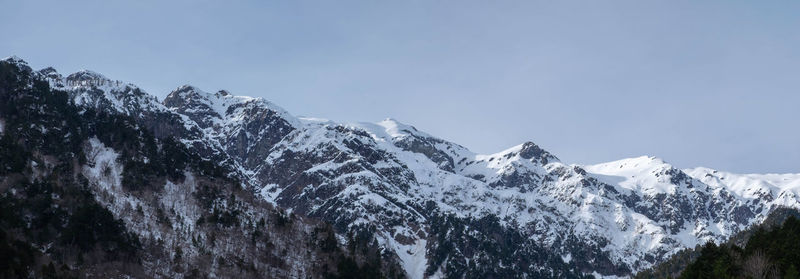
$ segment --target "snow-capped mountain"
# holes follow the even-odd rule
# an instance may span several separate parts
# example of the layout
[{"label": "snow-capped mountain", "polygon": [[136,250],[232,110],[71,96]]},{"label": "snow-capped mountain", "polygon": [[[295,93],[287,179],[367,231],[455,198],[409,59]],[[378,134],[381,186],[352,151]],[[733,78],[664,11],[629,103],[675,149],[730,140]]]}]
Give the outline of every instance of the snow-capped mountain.
[{"label": "snow-capped mountain", "polygon": [[[260,190],[264,198],[296,212],[328,220],[343,232],[362,225],[373,225],[381,240],[400,257],[410,275],[421,277],[423,267],[428,256],[420,253],[427,244],[425,228],[428,208],[423,206],[432,202],[435,210],[461,217],[491,215],[499,217],[503,225],[513,227],[546,247],[558,249],[561,256],[582,271],[610,275],[621,275],[647,267],[677,251],[710,240],[719,241],[763,218],[768,210],[777,206],[795,206],[797,201],[791,189],[781,195],[783,202],[755,201],[721,184],[704,184],[703,178],[695,178],[656,158],[643,157],[589,166],[568,165],[560,162],[558,158],[530,142],[490,155],[476,154],[457,144],[443,140],[391,119],[375,123],[343,123],[314,119],[297,119],[268,102],[262,101],[262,107],[283,120],[277,125],[253,125],[241,119],[248,115],[225,108],[226,113],[213,115],[222,125],[209,125],[204,128],[227,125],[222,131],[239,131],[246,127],[255,130],[239,138],[264,138],[258,132],[278,128],[263,148],[249,148],[267,156],[243,158],[262,186]],[[213,107],[235,98],[225,94],[210,94],[194,89],[187,102]],[[172,106],[173,110],[183,113],[200,123],[213,123],[181,106]],[[180,89],[170,94],[169,100],[182,93]],[[239,96],[240,103],[254,102]],[[584,254],[573,255],[574,246]],[[223,132],[221,136],[231,138],[230,133]]]},{"label": "snow-capped mountain", "polygon": [[[679,250],[709,241],[718,242],[764,219],[771,210],[782,206],[800,208],[800,174],[739,175],[703,168],[681,170],[656,157],[640,157],[587,166],[566,163],[530,141],[493,154],[479,154],[390,118],[376,123],[344,123],[312,118],[298,118],[271,102],[258,98],[235,96],[226,91],[210,93],[188,85],[179,87],[160,102],[134,85],[113,81],[97,73],[83,71],[63,77],[50,67],[34,73],[53,88],[65,92],[75,106],[129,116],[160,138],[174,138],[206,160],[220,163],[228,177],[239,179],[244,187],[270,204],[332,224],[340,236],[365,235],[375,237],[385,259],[400,262],[408,278],[443,277],[541,277],[626,276],[664,260]],[[23,63],[8,58],[9,63]]]},{"label": "snow-capped mountain", "polygon": [[[396,263],[382,260],[377,245],[370,236],[337,236],[329,224],[289,213],[275,207],[250,190],[234,163],[190,120],[185,120],[134,87],[106,80],[97,74],[83,71],[64,79],[51,70],[35,73],[20,58],[0,59],[0,217],[1,278],[350,278],[366,276],[394,278],[403,271]],[[348,243],[347,247],[340,246],[339,238]],[[159,132],[159,127],[169,128]]]}]

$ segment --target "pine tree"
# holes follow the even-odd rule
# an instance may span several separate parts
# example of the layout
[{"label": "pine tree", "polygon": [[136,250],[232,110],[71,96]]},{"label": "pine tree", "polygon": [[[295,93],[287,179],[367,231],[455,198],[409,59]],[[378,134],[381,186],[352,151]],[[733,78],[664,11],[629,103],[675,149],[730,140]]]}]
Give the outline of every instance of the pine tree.
[{"label": "pine tree", "polygon": [[795,266],[796,265],[790,265],[790,266],[785,273],[783,277],[785,279],[800,279],[800,273]]}]

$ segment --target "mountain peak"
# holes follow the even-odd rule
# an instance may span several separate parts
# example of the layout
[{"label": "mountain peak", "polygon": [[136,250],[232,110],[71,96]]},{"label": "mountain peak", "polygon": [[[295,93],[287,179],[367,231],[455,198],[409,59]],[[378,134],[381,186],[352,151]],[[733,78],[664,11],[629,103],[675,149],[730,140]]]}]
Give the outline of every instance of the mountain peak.
[{"label": "mountain peak", "polygon": [[212,115],[217,118],[221,118],[224,114],[217,109],[213,102],[211,94],[201,90],[193,85],[186,84],[180,86],[168,94],[166,98],[161,102],[166,106],[170,108],[181,109],[190,109],[193,111],[201,110]]},{"label": "mountain peak", "polygon": [[206,101],[204,102],[213,102],[217,99],[233,98],[242,101],[247,101],[257,99],[257,98],[242,96],[235,96],[231,94],[226,90],[220,90],[213,94],[205,91],[193,85],[186,84],[181,86],[180,86],[168,94],[167,98],[196,99],[201,99]]},{"label": "mountain peak", "polygon": [[200,89],[195,86],[189,84],[185,84],[178,87],[169,94],[171,95],[177,93],[183,93],[196,92],[201,91]]},{"label": "mountain peak", "polygon": [[[232,94],[226,90],[220,90],[215,93],[210,93],[202,90],[195,86],[186,84],[179,87],[170,93],[163,101],[163,105],[181,112],[192,112],[211,116],[217,119],[224,119],[228,114],[234,112],[230,109],[248,107],[253,108],[257,108],[274,112],[293,126],[300,126],[299,121],[285,110],[278,106],[261,98],[257,98],[245,96],[237,96]],[[200,123],[208,122],[205,120],[200,120],[200,116],[192,116]]]},{"label": "mountain peak", "polygon": [[527,141],[521,145],[519,153],[521,157],[525,159],[529,159],[543,157],[551,157],[556,158],[554,156],[531,141]]},{"label": "mountain peak", "polygon": [[1,60],[0,61],[6,62],[8,63],[16,66],[20,69],[24,71],[29,73],[33,71],[32,70],[26,61],[16,56],[12,55]]},{"label": "mountain peak", "polygon": [[80,81],[101,80],[111,80],[99,73],[94,71],[84,69],[67,76],[67,80],[70,81]]},{"label": "mountain peak", "polygon": [[64,83],[64,79],[62,75],[55,69],[52,67],[46,67],[46,68],[39,70],[38,73],[46,79],[50,83],[52,87],[63,87]]},{"label": "mountain peak", "polygon": [[551,162],[556,162],[561,160],[549,152],[543,149],[531,141],[527,141],[523,143],[506,150],[500,153],[513,153],[517,154],[522,158],[528,160],[533,160],[537,161],[542,164],[547,164]]},{"label": "mountain peak", "polygon": [[185,84],[178,87],[167,95],[163,102],[166,106],[171,107],[179,106],[184,104],[193,102],[196,103],[201,103],[207,106],[213,106],[214,102],[213,99],[216,99],[220,97],[219,95],[215,95],[204,91],[195,86],[189,84]]},{"label": "mountain peak", "polygon": [[58,74],[58,72],[55,68],[51,67],[47,67],[37,71],[45,75],[54,74]]},{"label": "mountain peak", "polygon": [[11,55],[13,56],[6,57],[1,60],[4,61],[11,63],[18,64],[22,64],[27,65],[28,63],[19,57],[15,55]]},{"label": "mountain peak", "polygon": [[651,156],[641,156],[637,157],[624,159],[592,165],[587,165],[583,167],[586,171],[600,176],[598,177],[610,184],[615,184],[623,188],[634,190],[639,192],[652,194],[657,193],[671,193],[690,177],[670,164],[657,157]]},{"label": "mountain peak", "polygon": [[403,136],[407,134],[420,134],[421,132],[414,127],[414,126],[402,123],[392,118],[387,118],[375,124],[383,127],[388,134],[393,137],[399,137]]}]

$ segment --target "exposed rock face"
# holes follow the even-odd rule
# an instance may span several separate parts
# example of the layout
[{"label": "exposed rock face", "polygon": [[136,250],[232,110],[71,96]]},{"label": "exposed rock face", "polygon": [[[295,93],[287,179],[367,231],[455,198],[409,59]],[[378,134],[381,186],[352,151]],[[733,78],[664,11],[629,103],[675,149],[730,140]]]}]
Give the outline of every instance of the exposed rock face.
[{"label": "exposed rock face", "polygon": [[204,159],[221,165],[227,177],[240,179],[248,191],[256,193],[267,202],[330,223],[342,235],[369,234],[384,248],[383,259],[400,261],[408,277],[456,277],[465,273],[480,277],[500,277],[511,274],[523,277],[577,277],[588,274],[625,276],[661,261],[681,249],[708,241],[719,241],[761,220],[777,206],[798,207],[800,175],[735,175],[707,169],[680,170],[657,158],[643,157],[587,166],[569,165],[530,141],[492,155],[475,154],[462,146],[438,138],[391,119],[375,123],[339,123],[315,119],[299,119],[264,99],[234,96],[225,91],[210,94],[191,86],[178,87],[161,103],[134,86],[110,81],[102,76],[89,73],[72,74],[65,79],[48,68],[37,74],[53,87],[66,92],[78,107],[128,115],[159,138],[174,138]]},{"label": "exposed rock face", "polygon": [[202,91],[192,86],[185,85],[169,94],[162,103],[173,111],[186,116],[197,124],[211,138],[220,143],[227,153],[248,169],[256,169],[261,165],[272,147],[299,125],[297,120],[282,109],[264,100],[246,97],[233,96],[223,90],[213,94]]}]

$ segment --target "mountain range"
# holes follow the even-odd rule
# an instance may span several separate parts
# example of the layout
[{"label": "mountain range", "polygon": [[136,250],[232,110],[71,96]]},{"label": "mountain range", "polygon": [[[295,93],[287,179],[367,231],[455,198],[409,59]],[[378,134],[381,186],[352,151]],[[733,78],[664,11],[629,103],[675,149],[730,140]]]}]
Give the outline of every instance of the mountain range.
[{"label": "mountain range", "polygon": [[[69,176],[89,197],[138,242],[136,274],[142,277],[245,276],[286,278],[340,276],[369,269],[380,270],[379,277],[440,278],[540,278],[625,277],[658,264],[682,250],[710,242],[721,243],[733,235],[760,223],[776,208],[800,208],[800,174],[737,174],[706,168],[679,169],[659,158],[646,156],[592,165],[570,164],[530,141],[493,154],[480,154],[390,118],[379,122],[341,123],[323,119],[297,117],[267,100],[235,95],[227,91],[207,92],[190,85],[180,86],[160,101],[135,85],[84,70],[64,76],[51,67],[35,71],[22,59],[12,57],[2,60],[0,132],[10,149],[26,150],[23,164],[0,172],[0,183],[7,199],[18,194],[15,183],[32,184]],[[76,260],[48,252],[48,241],[24,238],[19,230],[31,229],[31,219],[21,215],[19,228],[13,230],[48,262],[63,263],[69,271],[80,267]],[[49,150],[63,140],[65,150]]]}]

